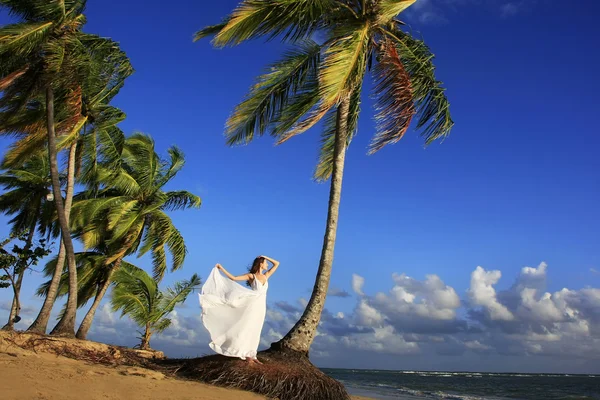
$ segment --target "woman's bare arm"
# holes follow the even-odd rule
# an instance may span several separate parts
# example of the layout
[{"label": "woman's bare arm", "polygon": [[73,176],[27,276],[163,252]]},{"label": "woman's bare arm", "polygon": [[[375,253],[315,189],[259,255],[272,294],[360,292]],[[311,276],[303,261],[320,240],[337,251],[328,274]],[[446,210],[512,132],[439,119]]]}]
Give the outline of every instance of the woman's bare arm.
[{"label": "woman's bare arm", "polygon": [[267,278],[267,279],[274,273],[275,273],[278,268],[280,264],[279,261],[276,260],[272,258],[265,256],[260,256],[266,259],[268,261],[272,263],[272,267],[265,273],[265,275]]},{"label": "woman's bare arm", "polygon": [[218,264],[216,264],[216,268],[223,272],[230,280],[237,281],[243,281],[248,280],[251,278],[251,274],[248,273],[243,275],[235,276],[228,272],[222,265]]}]

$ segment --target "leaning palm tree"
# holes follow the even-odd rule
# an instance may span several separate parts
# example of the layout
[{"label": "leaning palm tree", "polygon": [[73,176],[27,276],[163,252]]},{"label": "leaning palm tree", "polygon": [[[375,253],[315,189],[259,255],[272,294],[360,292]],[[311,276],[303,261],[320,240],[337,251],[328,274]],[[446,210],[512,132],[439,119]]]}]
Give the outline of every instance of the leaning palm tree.
[{"label": "leaning palm tree", "polygon": [[[0,196],[0,212],[13,217],[9,221],[12,235],[26,231],[27,235],[24,247],[25,254],[31,249],[37,227],[43,232],[50,221],[42,221],[42,216],[49,214],[43,208],[53,207],[49,202],[50,188],[51,184],[49,166],[47,158],[39,156],[31,159],[20,167],[6,169],[0,176],[0,184],[5,192]],[[3,328],[12,330],[14,326],[14,320],[20,311],[17,302],[24,276],[25,269],[21,269],[17,274],[14,290],[15,295],[10,312],[8,322]]]},{"label": "leaning palm tree", "polygon": [[[83,80],[92,72],[88,54],[104,39],[84,33],[81,29],[86,20],[83,12],[87,0],[0,0],[0,6],[19,19],[17,23],[0,27],[0,89],[2,93],[0,108],[10,115],[19,115],[31,108],[38,109],[41,104],[46,116],[46,138],[40,135],[40,130],[30,132],[28,139],[31,145],[47,143],[55,204],[70,275],[70,289],[65,315],[52,333],[73,336],[77,303],[77,279],[73,245],[69,229],[69,222],[59,184],[57,156],[57,134],[70,136],[79,131],[85,122],[81,116]],[[73,118],[67,118],[61,127],[55,119],[55,104],[72,110],[68,114]],[[69,160],[73,163],[75,145],[72,145]]]},{"label": "leaning palm tree", "polygon": [[[375,135],[369,149],[370,154],[402,139],[415,115],[426,145],[448,135],[453,125],[444,89],[434,74],[433,56],[426,45],[401,29],[403,23],[395,17],[417,0],[302,0],[248,0],[242,2],[222,23],[197,32],[196,39],[214,34],[213,44],[219,48],[263,36],[280,37],[293,42],[292,50],[260,76],[245,100],[238,105],[226,125],[226,138],[229,145],[247,144],[257,135],[269,133],[276,138],[278,144],[304,132],[321,120],[325,121],[321,144],[321,154],[314,174],[319,181],[332,178],[325,239],[314,290],[305,312],[294,328],[279,343],[279,347],[307,354],[315,334],[323,308],[331,273],[346,150],[357,130],[362,85],[368,70],[372,73],[377,110]],[[309,38],[318,31],[325,37],[320,45]]]},{"label": "leaning palm tree", "polygon": [[114,312],[121,311],[121,317],[127,315],[139,326],[144,329],[140,337],[141,341],[139,348],[143,350],[150,350],[149,340],[154,333],[161,333],[171,325],[172,321],[168,317],[177,304],[183,303],[194,287],[199,286],[202,282],[196,273],[189,280],[179,281],[165,291],[159,290],[157,281],[143,270],[138,268],[122,267],[114,276],[115,287],[112,291],[111,305]]},{"label": "leaning palm tree", "polygon": [[105,261],[106,265],[113,265],[108,270],[109,275],[104,284],[100,287],[88,312],[83,320],[77,333],[78,338],[85,339],[90,328],[96,311],[110,284],[112,274],[119,269],[122,261],[126,256],[136,254],[140,256],[150,252],[152,258],[154,277],[159,280],[167,270],[167,252],[171,257],[171,271],[182,268],[187,251],[183,237],[174,225],[166,211],[200,207],[201,201],[199,197],[186,191],[164,191],[163,187],[174,178],[184,165],[184,156],[178,148],[172,146],[168,151],[170,156],[169,160],[162,160],[155,151],[153,140],[148,136],[141,134],[135,134],[125,140],[120,167],[117,171],[100,165],[96,168],[97,177],[102,186],[98,188],[94,187],[76,196],[72,212],[72,226],[76,236],[81,239],[87,249],[106,249],[105,253],[110,255]]},{"label": "leaning palm tree", "polygon": [[[105,169],[117,169],[120,162],[121,153],[125,137],[117,125],[125,118],[125,114],[120,110],[108,104],[123,85],[126,77],[131,74],[132,69],[128,59],[116,44],[112,43],[91,54],[90,64],[95,72],[84,81],[83,108],[81,114],[85,121],[82,130],[74,136],[64,138],[63,143],[72,142],[69,146],[71,149],[68,168],[67,189],[65,208],[66,213],[69,217],[72,205],[74,181],[77,177],[79,182],[89,187],[94,187],[98,186],[97,171],[98,166],[101,162]],[[44,303],[34,323],[29,327],[28,331],[40,333],[45,333],[58,290],[58,284],[63,270],[65,258],[64,246],[61,246],[52,281],[45,298]],[[73,148],[78,149],[74,155]]]},{"label": "leaning palm tree", "polygon": [[[292,47],[280,61],[270,66],[265,74],[259,77],[244,101],[237,106],[226,124],[225,136],[229,145],[247,144],[257,136],[269,133],[279,145],[324,120],[320,155],[315,172],[316,179],[322,181],[331,179],[327,221],[321,257],[311,297],[301,318],[285,337],[271,346],[270,354],[286,354],[302,360],[306,358],[316,333],[324,306],[332,269],[346,150],[357,131],[363,82],[369,71],[374,81],[372,93],[376,100],[376,132],[369,149],[369,155],[401,139],[414,119],[427,145],[448,135],[453,125],[446,96],[434,73],[433,56],[425,44],[402,29],[403,23],[396,17],[417,0],[245,0],[219,24],[205,28],[196,34],[196,41],[208,35],[214,36],[212,43],[218,47],[232,46],[259,37],[278,38],[291,43]],[[333,398],[346,396],[343,391],[324,393],[308,388],[299,397],[312,398]],[[249,384],[249,389],[272,395],[267,389],[255,387]],[[311,39],[318,31],[319,43]]]}]

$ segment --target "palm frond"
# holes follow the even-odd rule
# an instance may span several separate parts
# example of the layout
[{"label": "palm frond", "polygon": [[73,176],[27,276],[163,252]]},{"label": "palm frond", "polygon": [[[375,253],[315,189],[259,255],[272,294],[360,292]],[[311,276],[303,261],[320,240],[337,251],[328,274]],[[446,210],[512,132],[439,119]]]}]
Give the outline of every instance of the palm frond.
[{"label": "palm frond", "polygon": [[148,320],[155,305],[156,298],[158,291],[158,287],[155,281],[144,271],[138,268],[129,268],[125,266],[116,271],[113,276],[113,280],[115,284],[112,292],[111,303],[112,310],[115,312],[121,310],[121,316],[129,315],[138,325],[144,326]]},{"label": "palm frond", "polygon": [[257,83],[251,89],[245,100],[237,106],[227,122],[225,135],[229,145],[242,144],[247,144],[254,138],[255,134],[263,135],[274,120],[281,115],[289,101],[299,93],[311,77],[315,78],[320,60],[320,46],[312,40],[303,40],[295,45],[294,49],[287,52],[282,59],[269,67],[266,74],[259,76]]},{"label": "palm frond", "polygon": [[184,302],[187,297],[191,292],[193,288],[198,286],[202,283],[200,277],[195,273],[190,279],[177,282],[171,287],[166,289],[157,307],[158,314],[155,317],[156,320],[162,319],[166,315],[173,311],[173,310],[177,304]]},{"label": "palm frond", "polygon": [[226,18],[224,21],[218,24],[214,25],[208,26],[196,32],[194,36],[194,41],[197,41],[209,36],[213,36],[220,32],[228,23],[230,18]]},{"label": "palm frond", "polygon": [[393,31],[384,31],[384,33],[394,40],[400,58],[410,78],[413,93],[413,97],[418,119],[416,129],[422,129],[420,134],[425,139],[425,143],[429,144],[435,140],[447,136],[450,132],[454,124],[450,113],[449,104],[442,82],[438,81],[435,76],[435,67],[433,63],[434,56],[423,41],[415,39],[398,29]]},{"label": "palm frond", "polygon": [[47,138],[47,134],[42,130],[38,130],[18,141],[11,144],[4,156],[2,163],[6,166],[13,167],[21,165],[32,157],[40,155],[44,153],[44,148]]},{"label": "palm frond", "polygon": [[227,24],[219,29],[213,40],[214,45],[220,47],[239,44],[244,41],[264,36],[271,38],[281,35],[282,39],[293,41],[308,37],[323,25],[323,18],[327,12],[336,8],[336,1],[332,0],[243,0],[227,19]]},{"label": "palm frond", "polygon": [[390,22],[396,16],[416,2],[416,0],[380,0],[377,4],[377,8],[378,24],[384,25]]},{"label": "palm frond", "polygon": [[413,92],[410,78],[399,56],[395,46],[391,40],[385,40],[382,44],[378,56],[378,62],[374,70],[375,83],[373,91],[376,97],[376,108],[378,112],[375,118],[377,123],[377,132],[371,143],[369,153],[372,154],[389,144],[396,143],[401,139],[408,129],[411,121],[416,112],[413,102]]},{"label": "palm frond", "polygon": [[325,51],[324,59],[319,70],[319,89],[320,103],[309,115],[281,136],[278,143],[282,143],[294,136],[302,133],[309,129],[322,119],[332,107],[338,104],[340,100],[347,97],[363,79],[366,69],[369,50],[370,32],[371,28],[368,22],[351,23],[344,29]]},{"label": "palm frond", "polygon": [[172,211],[181,210],[188,208],[196,208],[200,207],[201,203],[201,198],[187,191],[173,191],[166,193],[167,199],[161,209],[166,210]]},{"label": "palm frond", "polygon": [[187,253],[187,249],[183,237],[179,231],[173,226],[167,240],[166,244],[172,259],[172,264],[171,271],[175,271],[183,266]]},{"label": "palm frond", "polygon": [[0,28],[0,55],[4,56],[27,57],[41,45],[46,36],[50,34],[54,26],[53,21],[46,21],[42,22],[25,22],[7,25]]},{"label": "palm frond", "polygon": [[176,146],[171,146],[168,150],[169,158],[168,165],[166,169],[161,169],[157,175],[159,176],[155,184],[160,187],[164,186],[166,184],[175,177],[178,172],[182,169],[185,164],[185,158],[184,154],[182,150]]}]

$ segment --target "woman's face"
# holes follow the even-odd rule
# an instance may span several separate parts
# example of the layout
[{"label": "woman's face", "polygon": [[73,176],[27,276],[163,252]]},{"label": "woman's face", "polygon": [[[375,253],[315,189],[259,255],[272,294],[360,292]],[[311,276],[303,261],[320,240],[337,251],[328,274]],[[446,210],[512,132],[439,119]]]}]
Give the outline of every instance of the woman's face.
[{"label": "woman's face", "polygon": [[261,272],[267,270],[268,268],[268,264],[266,260],[263,260],[260,265],[261,271]]}]

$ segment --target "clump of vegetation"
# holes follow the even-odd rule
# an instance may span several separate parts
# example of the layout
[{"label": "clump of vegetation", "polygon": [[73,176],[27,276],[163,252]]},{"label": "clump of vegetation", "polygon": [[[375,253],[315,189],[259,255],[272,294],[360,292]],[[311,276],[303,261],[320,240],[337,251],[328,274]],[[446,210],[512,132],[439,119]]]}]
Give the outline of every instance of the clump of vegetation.
[{"label": "clump of vegetation", "polygon": [[143,350],[150,350],[149,340],[153,334],[162,332],[170,326],[172,322],[168,316],[178,304],[184,302],[193,289],[202,283],[199,277],[196,273],[188,280],[180,281],[163,291],[159,290],[158,281],[143,270],[136,268],[122,268],[116,272],[114,277],[115,287],[112,292],[111,302],[113,311],[121,311],[121,316],[127,315],[137,324],[144,329],[140,334],[141,342],[138,347]]}]

